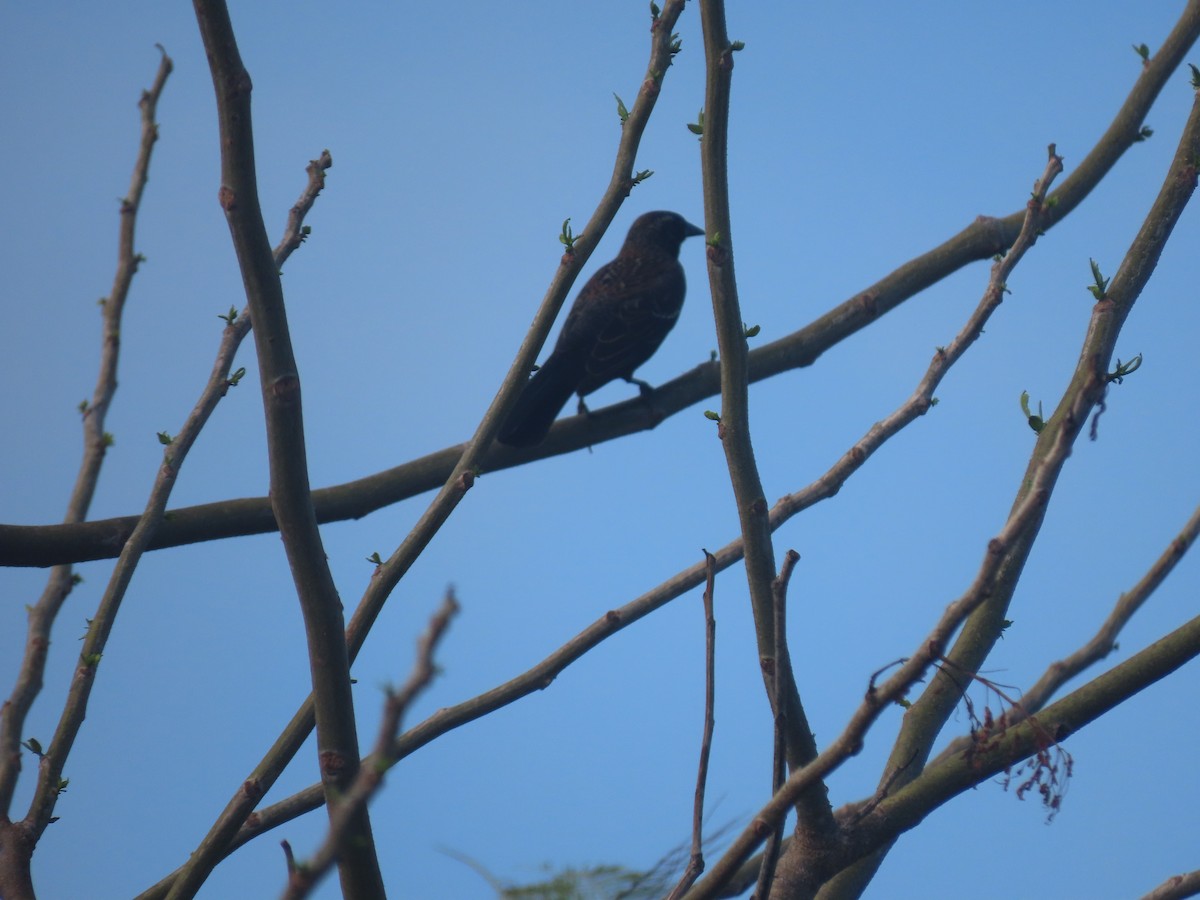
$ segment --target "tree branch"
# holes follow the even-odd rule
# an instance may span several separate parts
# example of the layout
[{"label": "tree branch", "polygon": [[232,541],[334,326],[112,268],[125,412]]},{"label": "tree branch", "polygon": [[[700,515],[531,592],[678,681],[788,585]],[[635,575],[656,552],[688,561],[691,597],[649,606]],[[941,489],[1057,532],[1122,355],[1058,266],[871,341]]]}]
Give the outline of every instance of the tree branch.
[{"label": "tree branch", "polygon": [[[749,352],[750,383],[812,364],[825,352],[917,294],[970,263],[1004,252],[1018,235],[1025,212],[1020,210],[999,218],[982,216],[950,239],[900,267],[793,333]],[[1140,137],[1140,129],[1149,109],[1200,34],[1200,0],[1191,0],[1162,46],[1140,70],[1138,78],[1104,135],[1053,195],[1055,203],[1042,226],[1047,231],[1073,211]],[[706,362],[655,389],[654,409],[635,399],[558,421],[542,446],[519,451],[502,447],[489,448],[480,462],[483,471],[494,471],[569,452],[653,427],[664,419],[720,392],[718,367]],[[319,523],[356,518],[444,485],[465,447],[461,444],[439,450],[405,464],[350,482],[312,492]],[[0,525],[0,566],[43,566],[115,557],[137,521],[134,515],[72,525]],[[156,549],[277,530],[267,497],[226,500],[173,510],[149,548]],[[586,239],[578,251],[591,252]]]},{"label": "tree branch", "polygon": [[[61,607],[77,581],[69,564],[55,566],[37,603],[29,609],[29,625],[23,658],[11,696],[0,708],[0,896],[33,896],[29,865],[32,852],[52,814],[59,791],[62,767],[82,719],[82,708],[65,730],[61,724],[49,751],[41,756],[38,793],[23,822],[15,824],[8,819],[21,767],[21,736],[29,711],[42,688],[51,630]],[[121,201],[116,272],[109,296],[102,300],[102,343],[99,370],[91,401],[80,404],[84,429],[84,452],[64,520],[68,523],[82,523],[91,505],[110,438],[104,429],[106,415],[116,391],[122,315],[141,258],[135,249],[136,222],[159,129],[155,118],[157,105],[174,63],[160,46],[161,59],[153,84],[140,98],[140,142],[128,193]]]},{"label": "tree branch", "polygon": [[[270,496],[304,619],[315,709],[318,759],[331,816],[337,813],[337,799],[353,784],[360,759],[341,603],[327,561],[311,500],[302,413],[300,377],[292,349],[280,277],[267,236],[258,199],[250,102],[252,84],[239,52],[227,8],[221,0],[196,0],[195,9],[213,80],[217,104],[221,152],[221,186],[219,194],[239,264],[253,324],[265,413],[270,475]],[[338,865],[344,895],[353,898],[383,898],[385,894],[366,809],[362,806],[345,832]]]},{"label": "tree branch", "polygon": [[[584,233],[575,240],[573,252],[565,254],[532,326],[506,378],[477,429],[474,438],[456,456],[438,494],[390,558],[378,568],[345,631],[344,639],[350,661],[355,658],[389,594],[469,490],[495,435],[528,372],[580,268],[633,185],[633,167],[640,141],[672,58],[671,29],[683,10],[684,0],[672,0],[664,5],[653,27],[650,58],[641,92],[622,128],[612,179]],[[143,897],[157,897],[169,884],[172,895],[181,890],[177,876],[185,872],[188,885],[198,885],[233,846],[240,827],[298,749],[313,726],[312,696],[299,709],[283,733],[234,796],[186,864],[146,892]]]}]

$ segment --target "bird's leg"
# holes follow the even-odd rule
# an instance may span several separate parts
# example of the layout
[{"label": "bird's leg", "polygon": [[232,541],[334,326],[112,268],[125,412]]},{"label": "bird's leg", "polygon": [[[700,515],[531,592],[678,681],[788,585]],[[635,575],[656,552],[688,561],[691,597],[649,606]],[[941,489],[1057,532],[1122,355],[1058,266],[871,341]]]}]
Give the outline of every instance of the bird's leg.
[{"label": "bird's leg", "polygon": [[590,411],[586,405],[583,396],[579,394],[579,398],[577,408],[577,414],[580,415],[590,416],[591,415]]},{"label": "bird's leg", "polygon": [[652,396],[654,392],[654,387],[644,380],[635,378],[631,376],[627,376],[623,379],[629,383],[634,384],[638,387],[640,396],[644,400],[649,400]]}]

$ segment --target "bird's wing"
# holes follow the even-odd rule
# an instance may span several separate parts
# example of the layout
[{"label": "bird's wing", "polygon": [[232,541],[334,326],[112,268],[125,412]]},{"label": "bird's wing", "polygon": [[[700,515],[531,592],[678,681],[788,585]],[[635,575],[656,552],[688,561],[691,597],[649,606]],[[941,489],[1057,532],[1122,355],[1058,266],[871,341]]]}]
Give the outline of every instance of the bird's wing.
[{"label": "bird's wing", "polygon": [[[595,339],[588,357],[580,393],[586,393],[618,377],[627,378],[656,351],[679,317],[685,290],[682,268],[672,259],[669,265],[655,266],[653,273],[615,271],[597,286],[598,290],[611,289],[620,302],[605,305],[605,321],[596,323]],[[652,277],[636,277],[648,274]]]}]

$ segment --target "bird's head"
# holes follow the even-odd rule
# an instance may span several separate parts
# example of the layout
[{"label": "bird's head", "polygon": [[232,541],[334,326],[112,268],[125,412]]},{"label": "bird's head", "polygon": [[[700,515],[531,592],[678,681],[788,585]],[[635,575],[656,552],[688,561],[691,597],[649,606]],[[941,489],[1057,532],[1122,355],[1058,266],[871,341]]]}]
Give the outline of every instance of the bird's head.
[{"label": "bird's head", "polygon": [[691,224],[677,213],[668,211],[654,211],[643,214],[633,222],[622,250],[622,254],[629,252],[643,252],[655,250],[677,257],[682,243],[687,237],[704,235],[704,230]]}]

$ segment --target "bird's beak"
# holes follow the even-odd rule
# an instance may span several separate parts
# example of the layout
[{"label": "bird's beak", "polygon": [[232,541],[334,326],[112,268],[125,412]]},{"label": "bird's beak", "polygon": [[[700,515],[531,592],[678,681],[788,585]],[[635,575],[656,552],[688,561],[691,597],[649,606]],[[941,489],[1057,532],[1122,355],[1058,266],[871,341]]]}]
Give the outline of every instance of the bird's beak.
[{"label": "bird's beak", "polygon": [[703,229],[685,221],[685,237],[697,236],[701,236],[705,233]]}]

